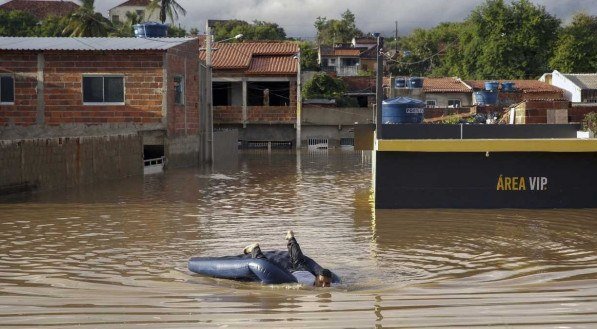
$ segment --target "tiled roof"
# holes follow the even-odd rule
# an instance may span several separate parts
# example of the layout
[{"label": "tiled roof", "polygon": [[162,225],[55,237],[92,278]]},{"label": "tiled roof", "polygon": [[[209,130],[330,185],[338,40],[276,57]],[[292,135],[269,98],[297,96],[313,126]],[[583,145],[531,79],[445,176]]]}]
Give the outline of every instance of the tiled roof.
[{"label": "tiled roof", "polygon": [[596,73],[593,73],[589,74],[562,74],[571,81],[582,89],[597,89],[597,75]]},{"label": "tiled roof", "polygon": [[247,74],[297,74],[297,67],[298,63],[297,60],[292,57],[288,56],[283,57],[281,56],[274,57],[266,56],[258,56],[253,58],[249,67],[245,72]]},{"label": "tiled roof", "polygon": [[424,78],[423,83],[423,90],[426,92],[452,92],[465,93],[473,91],[467,86],[458,78]]},{"label": "tiled roof", "polygon": [[333,56],[343,56],[358,57],[360,54],[361,50],[356,48],[351,48],[353,49],[334,49],[333,54]]},{"label": "tiled roof", "polygon": [[[544,82],[536,80],[502,80],[498,81],[500,84],[499,88],[501,89],[501,82],[513,82],[516,90],[526,93],[549,92],[557,92],[561,93],[563,89],[556,87]],[[485,80],[467,80],[466,83],[475,89],[484,89]]]},{"label": "tiled roof", "polygon": [[165,50],[195,39],[193,38],[162,38],[156,39],[134,38],[91,38],[43,37],[0,37],[0,50],[22,50],[29,51],[58,50],[73,51],[136,50]]},{"label": "tiled roof", "polygon": [[151,0],[128,0],[115,7],[114,8],[126,6],[148,6],[151,2]]},{"label": "tiled roof", "polygon": [[0,9],[8,11],[17,10],[26,12],[31,14],[39,20],[42,20],[50,16],[55,16],[59,17],[66,16],[77,10],[79,5],[70,1],[50,1],[28,0],[13,0],[1,5],[0,4]]},{"label": "tiled roof", "polygon": [[356,44],[372,44],[376,45],[377,43],[377,39],[373,37],[359,37],[361,38],[356,38],[354,39]]},{"label": "tiled roof", "polygon": [[[212,55],[212,64],[215,69],[246,69],[247,73],[256,74],[295,74],[297,71],[296,60],[292,57],[299,52],[299,48],[296,43],[286,42],[246,42],[242,43],[215,43]],[[201,60],[205,60],[205,51],[201,51],[199,57]]]}]

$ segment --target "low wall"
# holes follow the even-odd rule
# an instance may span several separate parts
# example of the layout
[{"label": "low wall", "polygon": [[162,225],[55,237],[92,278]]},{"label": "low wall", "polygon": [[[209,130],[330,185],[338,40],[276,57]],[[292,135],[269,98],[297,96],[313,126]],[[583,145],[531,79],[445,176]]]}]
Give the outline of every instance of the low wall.
[{"label": "low wall", "polygon": [[4,194],[41,189],[45,190],[54,189],[62,189],[79,185],[143,174],[142,149],[142,140],[138,134],[128,134],[99,137],[43,138],[37,139],[7,140],[0,140],[0,194]]},{"label": "low wall", "polygon": [[182,136],[168,137],[165,152],[167,162],[166,166],[169,168],[176,168],[196,166],[199,164],[200,154],[200,146],[202,142],[200,135],[188,135],[186,136]]}]

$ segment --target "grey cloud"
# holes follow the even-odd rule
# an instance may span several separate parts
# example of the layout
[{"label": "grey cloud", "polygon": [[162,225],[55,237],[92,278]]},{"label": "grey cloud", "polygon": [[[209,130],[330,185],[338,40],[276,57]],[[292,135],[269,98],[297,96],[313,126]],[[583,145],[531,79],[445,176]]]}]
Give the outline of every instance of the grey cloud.
[{"label": "grey cloud", "polygon": [[[358,28],[365,32],[380,31],[385,34],[393,35],[395,21],[398,21],[400,34],[405,34],[418,27],[428,28],[446,21],[463,21],[476,6],[484,2],[484,0],[357,0],[177,0],[187,11],[187,15],[181,18],[179,23],[187,28],[196,27],[203,31],[207,19],[240,19],[248,21],[261,20],[276,23],[283,27],[289,36],[312,37],[316,34],[313,25],[316,17],[339,18],[344,10],[349,9],[355,14]],[[592,15],[597,15],[597,0],[532,0],[534,4],[543,5],[551,13],[566,22],[576,12],[582,10]],[[96,9],[106,16],[109,9],[123,2],[125,0],[96,0]]]}]

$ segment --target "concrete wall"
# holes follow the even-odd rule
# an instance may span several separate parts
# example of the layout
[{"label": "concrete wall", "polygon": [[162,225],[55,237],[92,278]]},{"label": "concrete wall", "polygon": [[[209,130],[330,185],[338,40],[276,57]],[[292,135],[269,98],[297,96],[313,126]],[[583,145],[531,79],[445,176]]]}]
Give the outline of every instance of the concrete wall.
[{"label": "concrete wall", "polygon": [[362,123],[369,123],[373,122],[373,110],[368,108],[339,108],[335,107],[331,108],[304,105],[302,109],[302,125],[306,126],[311,125],[332,125],[337,127],[339,125],[354,125],[355,122]]},{"label": "concrete wall", "polygon": [[172,136],[167,138],[165,149],[165,154],[167,161],[166,168],[174,168],[194,166],[198,165],[199,161],[200,146],[202,142],[200,135],[188,135],[184,136]]},{"label": "concrete wall", "polygon": [[79,185],[143,174],[142,149],[141,137],[137,134],[96,137],[51,138],[40,139],[6,140],[0,141],[0,194],[39,189],[45,190],[54,189],[62,189]]},{"label": "concrete wall", "polygon": [[238,159],[238,143],[239,137],[238,130],[234,129],[224,130],[214,131],[214,166],[218,167],[222,167],[228,165],[233,165],[237,163]]},{"label": "concrete wall", "polygon": [[574,102],[581,102],[581,89],[559,72],[555,70],[552,74],[552,80],[551,84],[564,90],[564,97],[568,100]]}]

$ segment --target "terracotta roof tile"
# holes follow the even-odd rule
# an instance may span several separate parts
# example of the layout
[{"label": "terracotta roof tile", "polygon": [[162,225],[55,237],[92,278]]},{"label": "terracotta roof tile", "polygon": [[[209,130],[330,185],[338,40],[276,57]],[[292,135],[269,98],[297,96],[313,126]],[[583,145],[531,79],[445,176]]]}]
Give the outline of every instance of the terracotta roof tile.
[{"label": "terracotta roof tile", "polygon": [[350,49],[334,49],[333,54],[333,56],[344,56],[359,57],[361,50],[359,49],[354,48]]},{"label": "terracotta roof tile", "polygon": [[457,92],[461,93],[472,92],[472,90],[461,81],[457,78],[424,78],[423,83],[423,90],[426,92]]},{"label": "terracotta roof tile", "polygon": [[288,56],[284,57],[280,56],[273,57],[267,56],[258,56],[253,58],[249,67],[247,71],[244,72],[247,74],[295,74],[298,72],[297,65],[297,60],[292,57]]},{"label": "terracotta roof tile", "polygon": [[17,10],[26,12],[31,14],[39,20],[42,20],[50,16],[55,16],[59,17],[66,16],[77,10],[79,5],[70,1],[53,1],[31,0],[13,0],[1,5],[0,4],[0,9],[8,11]]},{"label": "terracotta roof tile", "polygon": [[[263,74],[273,74],[296,73],[296,62],[292,57],[299,52],[299,48],[296,43],[286,42],[247,42],[245,43],[215,43],[212,58],[212,64],[215,69],[247,69],[254,74],[258,71]],[[288,71],[290,60],[294,61],[294,71]],[[205,60],[205,52],[201,51],[199,57],[201,60]],[[272,72],[265,72],[266,68],[272,69]],[[279,58],[278,62],[273,59]],[[264,57],[269,59],[260,58]]]}]

